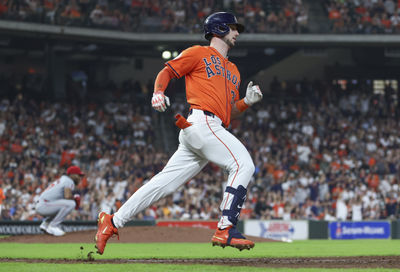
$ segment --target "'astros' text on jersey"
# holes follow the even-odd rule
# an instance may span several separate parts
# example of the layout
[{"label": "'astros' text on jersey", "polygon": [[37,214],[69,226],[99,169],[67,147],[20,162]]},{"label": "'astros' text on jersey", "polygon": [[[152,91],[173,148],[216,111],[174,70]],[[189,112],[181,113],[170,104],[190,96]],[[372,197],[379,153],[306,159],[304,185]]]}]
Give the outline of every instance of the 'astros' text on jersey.
[{"label": "'astros' text on jersey", "polygon": [[240,74],[235,64],[224,58],[215,48],[208,46],[194,46],[185,50],[178,56],[165,64],[172,69],[177,79],[185,75],[187,100],[192,108],[209,111],[215,114],[221,119],[225,126],[229,126],[232,106],[239,98]]}]

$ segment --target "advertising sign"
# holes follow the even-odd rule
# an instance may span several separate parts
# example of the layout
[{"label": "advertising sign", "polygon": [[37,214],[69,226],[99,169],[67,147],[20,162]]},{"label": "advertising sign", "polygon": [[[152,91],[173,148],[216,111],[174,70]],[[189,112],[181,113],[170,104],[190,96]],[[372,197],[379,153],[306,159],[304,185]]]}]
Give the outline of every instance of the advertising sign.
[{"label": "advertising sign", "polygon": [[268,221],[252,220],[246,220],[244,227],[244,234],[248,235],[266,238],[283,241],[294,240],[304,240],[308,239],[308,221],[290,221],[272,220]]},{"label": "advertising sign", "polygon": [[[34,224],[30,225],[26,224],[19,224],[21,225],[16,224],[10,225],[12,224],[0,224],[0,235],[11,235],[32,234],[42,234],[44,233],[40,230],[39,225]],[[62,225],[62,229],[66,232],[72,232],[88,230],[96,230],[97,228],[96,226],[86,225]]]},{"label": "advertising sign", "polygon": [[333,222],[329,223],[329,233],[331,239],[389,239],[391,235],[391,226],[390,222],[386,221],[367,221],[353,222],[347,221],[349,222]]}]

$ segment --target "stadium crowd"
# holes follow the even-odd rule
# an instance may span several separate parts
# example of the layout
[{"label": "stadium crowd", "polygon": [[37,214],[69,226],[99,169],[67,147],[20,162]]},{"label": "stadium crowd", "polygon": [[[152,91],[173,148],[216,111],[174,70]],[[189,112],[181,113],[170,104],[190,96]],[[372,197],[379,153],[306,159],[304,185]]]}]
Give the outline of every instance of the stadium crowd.
[{"label": "stadium crowd", "polygon": [[347,33],[370,34],[376,34],[383,33],[390,34],[394,33],[396,34],[400,33],[400,2],[392,0],[325,0],[325,6],[327,15],[331,22],[332,33]]},{"label": "stadium crowd", "polygon": [[[301,82],[285,83],[275,78],[270,87],[266,89],[263,104],[248,110],[242,118],[233,122],[230,129],[245,143],[257,168],[248,189],[248,194],[241,218],[336,220],[360,220],[394,218],[398,217],[399,193],[400,150],[398,97],[394,87],[388,84],[385,89],[385,94],[374,94],[370,85],[362,84],[350,85],[344,90],[342,85],[319,81],[310,82],[305,79]],[[35,212],[34,205],[41,191],[51,182],[61,175],[70,164],[79,165],[87,175],[77,189],[82,197],[80,210],[71,212],[68,219],[94,220],[100,210],[108,212],[115,210],[165,165],[169,155],[154,146],[155,134],[153,123],[159,113],[152,111],[150,105],[134,105],[127,100],[103,103],[69,103],[39,102],[19,94],[13,99],[3,98],[0,104],[0,198],[1,220],[40,220]],[[219,205],[224,189],[226,174],[216,165],[210,163],[203,171],[170,196],[156,203],[136,217],[140,219],[216,219],[219,215]],[[184,104],[174,103],[171,110],[184,113]]]},{"label": "stadium crowd", "polygon": [[[301,0],[267,0],[263,1],[251,0],[242,0],[238,1],[228,0],[223,1],[207,0],[192,0],[188,1],[178,0],[165,1],[131,0],[110,1],[106,0],[35,0],[5,0],[0,2],[0,19],[42,23],[48,24],[116,30],[132,32],[202,33],[203,20],[211,13],[222,10],[230,10],[236,14],[240,22],[246,25],[246,33],[310,33],[309,24],[309,6]],[[311,16],[324,18],[319,23],[331,22],[329,33],[388,34],[395,34],[400,33],[400,2],[393,0],[324,0],[319,4],[323,6],[325,14],[315,14]],[[327,31],[315,29],[316,32]]]},{"label": "stadium crowd", "polygon": [[11,0],[9,1],[0,1],[0,19],[25,21],[68,26],[91,27],[126,31],[131,32],[165,32],[188,33],[202,33],[202,25],[205,18],[213,12],[227,10],[233,11],[246,27],[248,33],[300,33],[308,31],[308,12],[301,0],[274,0],[258,1],[250,0],[238,1],[192,0],[188,1],[178,0],[169,1],[129,0],[110,1],[104,0],[33,0],[27,1]]}]

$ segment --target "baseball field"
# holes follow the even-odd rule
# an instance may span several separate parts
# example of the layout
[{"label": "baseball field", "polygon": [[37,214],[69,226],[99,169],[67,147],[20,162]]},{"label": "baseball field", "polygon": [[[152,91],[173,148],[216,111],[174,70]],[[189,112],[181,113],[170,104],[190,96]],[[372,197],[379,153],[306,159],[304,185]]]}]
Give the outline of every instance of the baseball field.
[{"label": "baseball field", "polygon": [[400,271],[400,240],[351,240],[347,241],[323,240],[295,241],[291,243],[279,242],[258,238],[254,249],[249,251],[238,251],[238,249],[213,247],[208,241],[213,230],[189,228],[147,227],[128,227],[121,230],[119,242],[116,237],[112,239],[101,256],[95,253],[93,239],[95,230],[70,233],[63,237],[54,237],[46,235],[25,235],[4,237],[0,239],[0,271],[125,271],[330,271]]}]

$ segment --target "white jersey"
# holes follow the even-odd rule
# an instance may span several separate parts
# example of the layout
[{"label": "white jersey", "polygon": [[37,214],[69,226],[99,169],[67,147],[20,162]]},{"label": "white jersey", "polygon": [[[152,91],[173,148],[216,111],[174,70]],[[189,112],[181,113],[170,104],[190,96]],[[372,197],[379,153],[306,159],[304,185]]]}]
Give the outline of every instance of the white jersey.
[{"label": "white jersey", "polygon": [[63,176],[50,184],[42,194],[40,195],[39,200],[53,201],[54,200],[64,199],[64,189],[66,188],[70,188],[72,192],[73,189],[74,191],[75,186],[74,181],[69,177],[65,175],[63,175]]}]

